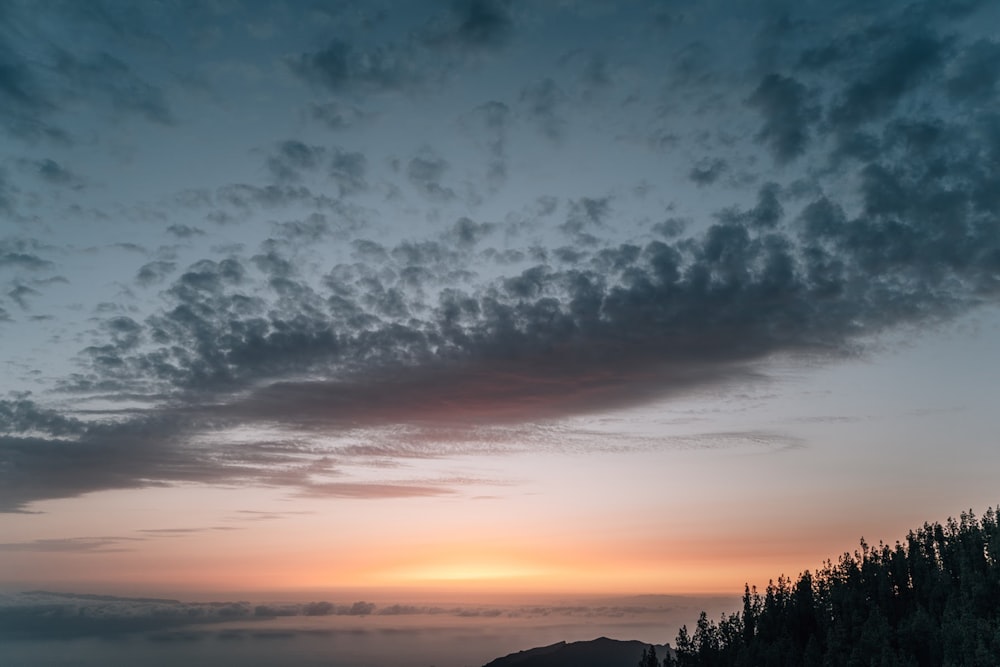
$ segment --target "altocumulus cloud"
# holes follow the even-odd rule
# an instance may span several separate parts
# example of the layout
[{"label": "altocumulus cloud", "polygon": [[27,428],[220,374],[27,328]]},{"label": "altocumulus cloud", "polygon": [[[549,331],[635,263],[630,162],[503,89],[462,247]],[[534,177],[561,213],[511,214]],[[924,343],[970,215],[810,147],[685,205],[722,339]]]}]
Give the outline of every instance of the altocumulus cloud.
[{"label": "altocumulus cloud", "polygon": [[[525,199],[514,190],[516,138],[570,145],[583,130],[573,110],[574,77],[524,75],[504,92],[493,91],[453,114],[465,134],[473,133],[482,165],[444,145],[426,144],[385,161],[363,147],[281,138],[266,146],[257,183],[232,182],[185,195],[183,210],[216,229],[249,228],[261,216],[270,218],[258,243],[209,248],[203,223],[162,225],[173,240],[198,244],[199,257],[181,263],[171,245],[128,273],[139,289],[157,288],[158,308],[102,317],[74,368],[52,389],[142,407],[109,411],[107,418],[78,414],[38,395],[21,394],[0,402],[0,508],[15,511],[31,501],[106,489],[185,481],[243,481],[294,487],[306,493],[352,498],[447,494],[461,481],[407,479],[368,484],[330,478],[358,450],[332,445],[318,452],[313,433],[353,434],[396,425],[446,433],[541,422],[636,405],[702,386],[740,381],[773,354],[800,354],[829,359],[857,353],[876,335],[900,326],[943,321],[997,300],[1000,283],[1000,131],[997,42],[968,28],[969,17],[990,10],[985,3],[898,3],[884,4],[843,20],[838,2],[820,10],[785,8],[803,26],[763,56],[753,41],[739,48],[707,38],[658,78],[603,80],[628,106],[638,104],[638,91],[671,85],[672,100],[718,100],[725,137],[698,132],[651,105],[656,124],[690,147],[692,158],[679,166],[677,180],[737,202],[688,216],[636,222],[628,195],[600,190],[573,199],[542,190]],[[395,94],[425,101],[426,89],[462,80],[462,53],[475,68],[553,26],[557,16],[509,2],[458,2],[427,18],[393,8],[412,31],[379,41],[339,33],[280,61],[284,85],[307,87],[313,111],[347,94],[376,124]],[[71,78],[77,95],[92,97],[113,113],[173,131],[181,117],[164,85],[147,81],[144,68],[113,56],[68,55],[47,68],[24,56],[20,42],[9,35],[0,45],[4,128],[21,142],[69,132],[57,124]],[[13,237],[0,241],[0,272],[44,276],[58,269],[38,240]],[[383,236],[375,203],[402,201],[428,210],[428,225]],[[10,282],[6,311],[33,308],[40,291],[25,282]],[[487,193],[504,193],[507,215],[466,210]],[[335,240],[342,257],[302,261],[306,248]],[[254,426],[275,436],[227,444],[227,432]],[[615,15],[637,30],[646,19],[642,2]],[[632,56],[604,49],[601,63]],[[62,171],[52,171],[51,186],[63,185]],[[631,128],[613,127],[626,143]]]}]

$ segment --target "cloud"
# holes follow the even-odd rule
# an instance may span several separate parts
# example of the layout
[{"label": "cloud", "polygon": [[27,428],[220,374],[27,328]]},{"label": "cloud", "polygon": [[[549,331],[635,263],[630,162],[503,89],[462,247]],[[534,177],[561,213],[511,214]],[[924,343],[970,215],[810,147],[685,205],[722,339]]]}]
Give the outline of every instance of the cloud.
[{"label": "cloud", "polygon": [[490,186],[496,188],[503,184],[507,177],[507,162],[506,147],[511,121],[511,110],[507,104],[493,100],[477,107],[463,117],[462,125],[470,131],[477,142],[482,142],[489,156],[487,181]]},{"label": "cloud", "polygon": [[13,248],[5,242],[0,242],[0,269],[7,268],[12,268],[33,271],[45,270],[54,268],[54,264],[50,261],[46,260],[35,254],[27,252],[22,252]]},{"label": "cloud", "polygon": [[903,33],[896,41],[892,41],[876,53],[861,77],[850,84],[830,111],[830,120],[839,130],[852,129],[862,123],[883,118],[891,112],[901,98],[941,65],[948,45],[946,40],[920,33],[910,34]]},{"label": "cloud", "polygon": [[307,175],[324,173],[336,184],[340,197],[361,192],[369,188],[365,178],[367,167],[367,160],[363,153],[343,150],[337,147],[330,149],[321,146],[309,145],[293,140],[282,141],[276,151],[267,160],[267,166],[275,180],[286,183],[302,181]]},{"label": "cloud", "polygon": [[[300,605],[287,605],[278,609],[279,613],[274,615],[294,615],[317,616],[335,615],[342,616],[368,616],[377,608],[374,603],[363,601],[358,601],[348,605],[339,605],[328,602],[313,602]],[[272,615],[270,612],[273,607],[267,606],[257,606],[254,613],[259,616],[267,616]]]},{"label": "cloud", "polygon": [[0,426],[4,433],[24,434],[35,433],[41,433],[51,436],[59,437],[71,435],[78,435],[86,430],[84,423],[77,419],[66,416],[57,411],[40,406],[31,399],[29,394],[16,397],[12,400],[0,400]]},{"label": "cloud", "polygon": [[[386,46],[359,30],[357,41],[335,36],[284,61],[297,76],[317,86],[321,101],[300,100],[318,121],[337,129],[394,115],[392,94],[433,80],[463,137],[420,149],[425,137],[360,152],[306,135],[275,141],[263,137],[259,180],[212,183],[172,198],[186,221],[154,228],[183,241],[176,253],[127,269],[140,286],[156,286],[162,300],[126,314],[119,303],[97,310],[77,367],[57,387],[64,395],[143,405],[99,418],[55,407],[57,398],[12,399],[0,412],[0,506],[13,510],[40,499],[174,482],[236,480],[329,497],[376,498],[461,493],[461,483],[450,477],[352,478],[343,471],[360,460],[399,463],[475,447],[495,428],[540,425],[654,401],[699,387],[742,382],[773,355],[803,355],[830,360],[857,354],[883,332],[909,325],[931,325],[996,301],[1000,288],[1000,194],[996,40],[955,31],[946,12],[924,23],[930,4],[872,7],[846,23],[804,10],[790,18],[799,26],[751,77],[729,67],[742,46],[705,40],[664,49],[681,57],[653,76],[605,42],[582,55],[597,82],[610,69],[650,85],[618,101],[580,109],[539,63],[527,76],[453,100],[442,72],[472,54],[488,68],[505,59],[521,16],[506,2],[457,2],[429,23],[392,16],[410,29]],[[167,124],[176,118],[163,89],[145,81],[140,64],[121,56],[75,53],[62,56],[51,76],[80,78],[76,89],[120,112]],[[662,166],[656,161],[616,174],[625,126],[652,118],[675,138],[678,162],[666,163],[709,209],[686,209],[665,184],[660,208],[638,210],[634,184]],[[55,85],[7,44],[0,79],[7,121],[30,114],[49,119]],[[26,309],[40,290],[25,274],[53,270],[50,249],[26,240],[0,241],[0,270],[12,273],[4,298]],[[456,193],[467,178],[474,188],[518,184],[484,206]],[[583,135],[606,131],[607,151],[579,164]],[[0,208],[31,201],[2,173]],[[409,451],[376,430],[393,426],[424,443]],[[415,203],[399,196],[374,213],[362,208],[386,192],[417,192]],[[212,227],[211,248],[191,220],[202,214],[226,227]],[[237,440],[237,425],[251,425],[269,435]],[[370,449],[351,449],[339,438],[362,433]],[[62,157],[48,169],[53,183],[65,181]],[[562,161],[533,168],[543,150]],[[602,169],[616,171],[605,183],[588,180]],[[537,142],[532,124],[557,145]],[[389,155],[405,156],[383,171]]]},{"label": "cloud", "polygon": [[429,149],[425,149],[421,154],[413,158],[407,163],[406,174],[409,181],[424,195],[432,200],[447,201],[454,199],[456,195],[453,189],[442,184],[442,179],[449,166],[446,160]]},{"label": "cloud", "polygon": [[298,205],[317,211],[328,210],[343,214],[347,219],[352,218],[338,200],[322,192],[317,193],[308,187],[290,183],[259,185],[244,183],[232,183],[220,187],[206,197],[206,202],[217,206],[205,217],[221,225],[238,223],[261,211],[275,210]]},{"label": "cloud", "polygon": [[411,56],[402,49],[393,46],[377,47],[362,52],[349,42],[336,38],[331,40],[321,50],[301,54],[286,61],[291,70],[305,80],[335,92],[342,92],[357,89],[373,92],[398,90],[412,87],[420,83],[423,77],[413,65]]},{"label": "cloud", "polygon": [[310,117],[321,122],[328,128],[332,130],[341,130],[350,128],[371,119],[371,115],[356,107],[336,101],[322,103],[311,103],[308,109]]},{"label": "cloud", "polygon": [[455,0],[451,5],[451,11],[447,16],[432,23],[425,31],[423,38],[424,43],[434,48],[444,48],[448,47],[472,50],[483,49],[495,49],[507,44],[513,29],[513,20],[510,10],[510,0]]},{"label": "cloud", "polygon": [[191,238],[205,235],[204,231],[198,228],[187,225],[179,224],[174,224],[167,227],[166,231],[180,239],[189,239]]},{"label": "cloud", "polygon": [[[31,143],[46,141],[53,145],[65,145],[74,140],[63,112],[94,105],[117,117],[135,116],[160,125],[172,125],[176,120],[163,86],[138,73],[134,64],[113,53],[128,38],[124,32],[112,33],[102,43],[103,48],[87,51],[87,40],[69,41],[58,38],[59,22],[46,21],[50,14],[36,11],[26,5],[13,4],[6,7],[5,29],[0,33],[0,124],[10,136]],[[69,173],[58,169],[55,160],[43,161],[42,177],[57,183],[79,185],[79,181],[67,181]],[[60,18],[72,20],[87,19],[102,29],[111,25],[99,12],[65,11]]]},{"label": "cloud", "polygon": [[543,133],[552,140],[557,141],[561,138],[567,123],[561,112],[561,108],[567,96],[552,78],[546,78],[535,83],[525,86],[521,91],[519,101],[528,117],[535,121]]},{"label": "cloud", "polygon": [[96,94],[108,100],[116,112],[136,114],[152,122],[165,125],[173,125],[174,118],[165,94],[160,87],[148,82],[135,73],[127,63],[107,53],[100,53],[84,61],[68,51],[58,50],[55,55],[54,69],[61,77],[78,85],[86,92]]},{"label": "cloud", "polygon": [[313,172],[320,168],[325,156],[325,148],[318,146],[310,146],[296,140],[287,140],[280,143],[275,153],[267,159],[267,166],[273,177],[279,181],[298,181],[302,179],[303,172]]},{"label": "cloud", "polygon": [[[308,493],[348,498],[440,494],[452,487],[407,483],[314,482],[291,464],[293,451],[243,448],[226,456],[181,444],[208,424],[286,424],[297,429],[345,429],[409,423],[431,428],[545,421],[640,403],[705,384],[736,380],[755,362],[775,353],[850,354],[856,341],[891,326],[947,316],[969,306],[975,294],[996,294],[997,232],[965,198],[954,199],[945,180],[935,187],[922,177],[922,162],[908,159],[908,144],[895,167],[868,165],[857,185],[864,207],[856,213],[822,196],[790,215],[776,185],[762,186],[755,207],[725,211],[703,233],[674,240],[619,245],[582,253],[566,268],[539,264],[469,292],[445,286],[444,278],[463,257],[439,243],[404,243],[388,251],[372,241],[355,245],[358,251],[396,265],[394,283],[371,275],[333,272],[327,285],[316,288],[297,281],[290,263],[274,249],[254,261],[273,280],[279,301],[243,293],[251,279],[247,266],[237,259],[198,262],[182,272],[165,291],[175,304],[141,323],[109,319],[106,345],[91,348],[93,376],[78,388],[105,387],[112,391],[174,393],[176,407],[121,423],[78,426],[73,444],[31,436],[9,436],[2,442],[7,460],[18,460],[17,475],[3,467],[5,506],[14,508],[33,498],[58,497],[110,486],[139,486],[162,480],[244,479],[296,485]],[[567,220],[577,232],[599,233],[614,215],[606,200],[574,201]],[[957,157],[951,173],[974,185],[987,176]],[[435,302],[418,305],[412,288],[441,284]],[[476,234],[476,224],[459,225],[456,238]],[[252,466],[266,460],[280,467],[270,474]],[[44,433],[42,416],[27,412]],[[931,150],[952,152],[952,146],[938,143]],[[308,382],[290,378],[321,374]]]},{"label": "cloud", "polygon": [[26,57],[19,51],[17,46],[9,41],[0,39],[0,99],[3,103],[0,107],[0,121],[7,132],[14,137],[29,140],[37,140],[43,138],[60,138],[64,136],[63,131],[45,122],[44,118],[56,108],[55,102],[44,89],[42,83]]},{"label": "cloud", "polygon": [[[630,348],[641,357],[643,349],[670,363],[671,334],[701,330],[704,335],[727,322],[732,332],[711,343],[716,334],[694,336],[706,362],[737,338],[743,342],[728,354],[749,358],[788,346],[840,349],[847,322],[810,302],[821,285],[812,281],[824,259],[835,261],[842,267],[840,307],[855,308],[850,317],[866,317],[874,331],[894,321],[868,309],[875,294],[864,296],[864,287],[850,280],[850,272],[866,275],[889,268],[878,256],[902,253],[885,243],[931,244],[922,234],[934,232],[933,221],[904,203],[921,197],[906,196],[906,181],[872,165],[860,183],[869,214],[852,220],[822,197],[803,208],[793,226],[802,226],[799,238],[783,232],[770,232],[785,216],[776,187],[762,187],[757,207],[728,213],[699,238],[673,243],[649,242],[614,265],[570,270],[552,270],[539,265],[465,299],[446,297],[422,326],[370,328],[382,318],[346,291],[336,298],[353,313],[370,319],[344,320],[333,335],[335,316],[322,310],[297,313],[299,333],[316,332],[299,338],[303,360],[349,358],[398,363],[436,355],[446,366],[450,349],[457,362],[479,364],[491,358],[533,359],[557,343],[565,358],[626,358],[624,342],[611,342],[624,331],[637,347]],[[223,279],[215,272],[188,272],[172,291],[187,303],[208,306],[196,330],[205,330],[205,343],[192,346],[193,351],[216,347],[216,356],[236,361],[248,339],[230,337],[219,316],[238,304],[225,295]],[[407,244],[393,252],[401,268],[430,270],[421,284],[445,270],[439,246]],[[576,232],[598,230],[610,213],[606,200],[582,200],[572,206],[566,223]],[[885,224],[881,217],[906,212],[913,221],[904,234],[885,238],[860,236]],[[279,359],[280,325],[254,344],[262,359]],[[180,335],[194,311],[185,308],[157,321],[177,333],[160,332],[168,338]],[[930,255],[920,255],[943,271],[985,275],[973,264],[936,262]],[[924,301],[900,282],[900,293],[882,294],[880,298]],[[941,293],[924,299],[943,307],[949,300]],[[836,254],[816,243],[822,239],[837,246]],[[994,243],[988,230],[980,230],[988,247]],[[767,305],[781,295],[781,308]],[[248,358],[231,369],[247,368]],[[802,329],[792,324],[801,316]]]},{"label": "cloud", "polygon": [[489,223],[479,223],[467,217],[463,217],[458,219],[450,230],[445,235],[453,244],[461,248],[468,248],[474,246],[494,232],[496,225]]},{"label": "cloud", "polygon": [[968,46],[954,61],[953,72],[947,82],[948,93],[954,98],[961,101],[986,102],[997,95],[997,85],[1000,80],[1000,43],[990,40],[982,39]]},{"label": "cloud", "polygon": [[341,197],[362,192],[368,189],[368,185],[365,179],[367,168],[367,160],[363,153],[335,149],[331,158],[329,166],[329,175],[336,184]]},{"label": "cloud", "polygon": [[74,172],[51,159],[42,160],[25,160],[21,161],[22,168],[35,174],[38,178],[51,185],[78,189],[83,187],[83,180]]},{"label": "cloud", "polygon": [[704,186],[713,184],[728,170],[728,166],[725,160],[717,159],[699,161],[689,172],[687,177],[698,186]]},{"label": "cloud", "polygon": [[[423,628],[411,625],[412,618],[402,627],[395,627],[393,617],[440,617],[495,619],[499,618],[544,619],[573,623],[584,619],[606,623],[629,617],[655,621],[679,609],[691,614],[707,601],[713,605],[732,604],[731,599],[711,598],[695,599],[673,596],[647,596],[590,600],[576,604],[542,604],[499,606],[467,605],[377,604],[366,601],[318,601],[256,604],[246,601],[188,602],[171,599],[37,591],[14,594],[0,595],[0,638],[47,640],[81,637],[114,637],[129,633],[140,639],[162,642],[177,639],[220,639],[291,637],[303,634],[418,632]],[[322,627],[306,618],[329,617]],[[226,623],[225,628],[212,627],[219,623]],[[340,621],[351,620],[349,627]],[[291,619],[302,618],[302,624]]]},{"label": "cloud", "polygon": [[765,121],[757,134],[757,139],[768,146],[777,161],[785,163],[801,155],[806,149],[809,139],[811,126],[819,120],[820,114],[819,106],[812,100],[809,92],[804,85],[795,79],[777,74],[770,74],[763,78],[748,100],[750,106],[759,110]]},{"label": "cloud", "polygon": [[151,598],[129,598],[99,595],[86,595],[35,591],[0,597],[0,636],[4,639],[61,639],[90,636],[113,636],[129,633],[158,631],[171,628],[244,619],[252,617],[252,607],[246,602],[185,603],[175,600]]},{"label": "cloud", "polygon": [[176,262],[157,260],[143,265],[139,270],[136,276],[136,282],[143,286],[148,286],[159,283],[165,280],[168,275],[176,269]]},{"label": "cloud", "polygon": [[16,212],[15,205],[16,203],[17,188],[10,183],[8,178],[4,169],[0,168],[0,211],[13,216]]},{"label": "cloud", "polygon": [[138,538],[134,539],[119,537],[83,537],[79,538],[58,538],[33,540],[28,542],[0,543],[0,552],[5,551],[9,552],[60,553],[70,552],[105,553],[127,551],[127,544],[131,541],[142,541]]},{"label": "cloud", "polygon": [[7,292],[8,297],[12,300],[23,310],[30,310],[29,298],[41,295],[41,292],[29,286],[22,283],[17,283],[12,289]]},{"label": "cloud", "polygon": [[602,232],[601,228],[607,223],[612,213],[610,197],[593,198],[589,197],[583,197],[570,203],[565,222],[559,227],[562,231],[573,236],[575,241],[582,244],[593,245],[599,241],[594,235]]}]

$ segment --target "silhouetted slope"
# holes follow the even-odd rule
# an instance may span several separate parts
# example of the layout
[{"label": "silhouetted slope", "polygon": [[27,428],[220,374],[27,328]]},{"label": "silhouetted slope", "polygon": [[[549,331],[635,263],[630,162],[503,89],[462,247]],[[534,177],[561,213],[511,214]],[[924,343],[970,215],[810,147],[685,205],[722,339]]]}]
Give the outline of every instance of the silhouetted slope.
[{"label": "silhouetted slope", "polygon": [[[488,663],[485,667],[636,667],[649,645],[639,641],[621,641],[602,637],[594,640],[569,643],[564,642],[511,654]],[[661,658],[668,650],[663,646],[656,646],[657,653]]]},{"label": "silhouetted slope", "polygon": [[679,667],[825,667],[852,666],[897,667],[935,667],[943,665],[970,667],[995,667],[1000,664],[1000,529],[997,512],[990,508],[980,521],[970,511],[943,524],[927,524],[907,535],[905,542],[871,547],[862,540],[860,551],[844,555],[835,563],[828,561],[817,573],[803,572],[795,583],[783,577],[769,583],[763,596],[747,587],[742,611],[710,622],[703,611],[693,634],[682,628],[675,645]]}]

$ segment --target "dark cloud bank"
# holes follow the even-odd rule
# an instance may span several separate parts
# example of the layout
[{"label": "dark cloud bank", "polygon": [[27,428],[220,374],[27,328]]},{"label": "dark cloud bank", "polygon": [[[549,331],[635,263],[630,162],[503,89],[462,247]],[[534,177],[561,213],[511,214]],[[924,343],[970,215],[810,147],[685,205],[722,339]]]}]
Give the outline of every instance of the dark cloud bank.
[{"label": "dark cloud bank", "polygon": [[[633,600],[504,606],[398,604],[377,604],[365,601],[342,603],[323,601],[276,603],[255,603],[244,601],[188,602],[173,599],[30,591],[0,597],[0,640],[44,639],[49,640],[92,636],[113,637],[128,634],[142,634],[154,640],[189,639],[224,634],[234,638],[242,635],[266,637],[274,633],[332,633],[338,631],[332,626],[324,630],[268,626],[267,621],[294,617],[367,616],[398,617],[451,617],[464,619],[531,618],[556,617],[606,620],[627,617],[650,617],[691,605],[691,599],[674,596],[652,596]],[[234,621],[254,622],[215,631],[203,627]],[[354,633],[367,631],[353,626],[340,631]]]},{"label": "dark cloud bank", "polygon": [[[247,480],[308,487],[308,471],[282,467],[304,451],[292,434],[404,424],[449,428],[548,420],[645,402],[700,385],[740,380],[771,355],[791,354],[830,358],[856,353],[875,336],[890,329],[945,321],[983,304],[996,304],[1000,284],[1000,118],[997,113],[998,45],[987,38],[966,43],[953,32],[939,5],[919,3],[860,18],[852,32],[810,31],[767,69],[744,82],[739,112],[756,127],[753,139],[784,170],[801,168],[802,179],[758,185],[755,205],[725,208],[679,237],[678,225],[665,223],[622,243],[613,202],[598,198],[569,203],[559,229],[563,244],[518,249],[518,269],[484,279],[479,265],[505,266],[496,224],[464,218],[436,238],[385,244],[359,233],[352,246],[356,262],[329,266],[319,282],[303,276],[293,260],[294,243],[330,233],[323,220],[289,226],[256,254],[202,261],[182,269],[165,260],[147,263],[135,279],[140,285],[162,284],[169,305],[147,320],[118,316],[102,322],[101,339],[83,351],[87,364],[61,390],[151,401],[156,406],[103,421],[45,407],[28,394],[0,401],[0,510],[17,510],[34,500],[175,481]],[[280,207],[315,195],[296,183],[304,172],[325,171],[332,180],[329,207],[369,187],[364,154],[288,141],[266,163],[276,183],[260,188],[245,186],[236,207]],[[397,53],[361,54],[348,42],[337,41],[288,61],[292,73],[331,90],[397,88],[420,78]],[[508,4],[456,3],[454,13],[421,33],[425,50],[503,49],[517,29]],[[122,62],[64,63],[115,104],[161,123],[173,122],[169,107],[156,90],[133,82],[135,96],[120,100],[117,89],[88,82],[106,69],[132,76]],[[16,103],[4,121],[12,128],[47,101],[31,95],[32,74],[20,60],[2,70],[1,92]],[[431,199],[449,200],[448,162],[430,151],[407,162],[404,177]],[[235,425],[288,428],[288,439],[223,448],[197,445],[195,436]],[[525,86],[522,102],[550,137],[564,131],[556,111],[560,89],[549,79]],[[714,187],[727,163],[707,157],[692,166],[690,177],[702,188]],[[7,244],[0,262],[35,270],[47,262],[27,248]],[[172,234],[189,239],[200,230],[174,224]],[[492,155],[499,160],[504,149],[489,134]]]}]

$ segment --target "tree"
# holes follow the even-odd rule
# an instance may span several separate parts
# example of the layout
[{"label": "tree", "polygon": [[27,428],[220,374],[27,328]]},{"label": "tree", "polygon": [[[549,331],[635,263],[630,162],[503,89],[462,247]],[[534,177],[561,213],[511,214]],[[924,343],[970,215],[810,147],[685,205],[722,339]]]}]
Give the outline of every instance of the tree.
[{"label": "tree", "polygon": [[643,655],[638,664],[638,667],[660,667],[659,661],[656,655],[654,647],[651,645],[644,650]]},{"label": "tree", "polygon": [[742,612],[723,616],[716,625],[702,612],[692,635],[685,625],[677,636],[676,653],[678,667],[818,667],[826,665],[869,667],[936,667],[940,665],[966,665],[984,667],[1000,664],[1000,563],[1000,521],[995,510],[989,509],[980,521],[970,512],[963,512],[958,520],[929,524],[907,535],[905,543],[870,545],[862,539],[859,550],[826,562],[816,574],[805,571],[794,581],[783,576],[769,583],[763,595],[746,585]]}]

